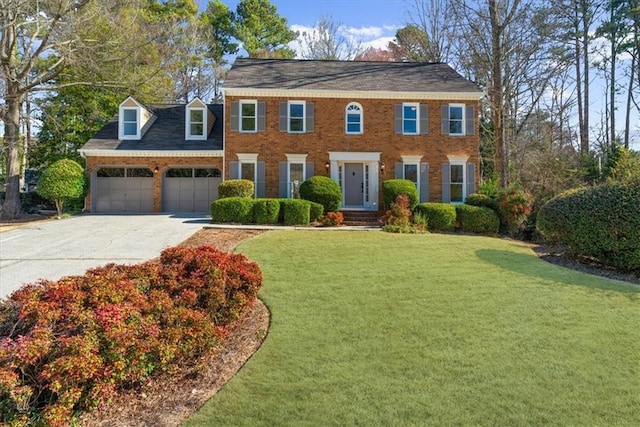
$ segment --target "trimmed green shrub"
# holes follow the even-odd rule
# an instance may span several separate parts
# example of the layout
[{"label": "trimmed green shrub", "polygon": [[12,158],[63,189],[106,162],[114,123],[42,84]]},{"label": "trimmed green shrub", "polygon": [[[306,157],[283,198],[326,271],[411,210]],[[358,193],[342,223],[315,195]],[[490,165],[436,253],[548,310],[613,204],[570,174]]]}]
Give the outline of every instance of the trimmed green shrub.
[{"label": "trimmed green shrub", "polygon": [[537,217],[537,228],[548,241],[566,246],[568,253],[573,256],[593,258],[606,265],[626,271],[640,270],[640,182],[630,184],[610,183],[595,187],[571,190],[561,194],[550,200],[539,210]]},{"label": "trimmed green shrub", "polygon": [[311,206],[309,200],[297,199],[279,199],[282,222],[285,225],[310,225],[310,212]]},{"label": "trimmed green shrub", "polygon": [[229,197],[216,200],[211,205],[211,215],[213,223],[251,223],[253,220],[252,214],[254,202],[254,199],[246,197]]},{"label": "trimmed green shrub", "polygon": [[484,194],[478,193],[475,193],[468,195],[465,201],[465,204],[475,206],[482,207],[486,207],[495,210],[497,209],[497,203],[495,198],[489,196]]},{"label": "trimmed green shrub", "polygon": [[453,204],[427,202],[419,204],[416,207],[415,212],[420,213],[427,221],[428,227],[430,231],[453,231],[455,227],[456,217],[456,208]]},{"label": "trimmed green shrub", "polygon": [[79,199],[84,196],[87,186],[87,180],[86,180],[83,167],[75,161],[68,159],[62,159],[53,163],[48,168],[44,170],[38,181],[36,190],[39,195],[55,203],[58,217],[62,215],[65,203],[75,199]]},{"label": "trimmed green shrub", "polygon": [[262,198],[253,200],[253,204],[251,216],[252,220],[251,222],[259,224],[277,224],[280,210],[280,203],[278,199],[272,199]]},{"label": "trimmed green shrub", "polygon": [[403,194],[408,196],[409,200],[409,209],[414,210],[419,201],[419,194],[415,184],[412,181],[403,179],[391,179],[383,182],[383,195],[385,207],[390,207],[397,199],[397,197]]},{"label": "trimmed green shrub", "polygon": [[254,185],[253,181],[248,180],[244,179],[233,179],[224,181],[219,185],[218,190],[219,199],[233,197],[253,197],[254,193]]},{"label": "trimmed green shrub", "polygon": [[310,202],[310,219],[312,222],[320,220],[322,217],[324,213],[324,207],[321,203]]},{"label": "trimmed green shrub", "polygon": [[455,206],[457,215],[462,231],[483,234],[496,234],[499,232],[500,222],[499,218],[496,212],[488,207],[474,206],[465,204]]},{"label": "trimmed green shrub", "polygon": [[324,208],[324,212],[334,212],[339,210],[342,198],[342,191],[339,184],[335,181],[328,177],[322,176],[313,176],[302,183],[299,189],[300,197],[306,200],[322,204]]}]

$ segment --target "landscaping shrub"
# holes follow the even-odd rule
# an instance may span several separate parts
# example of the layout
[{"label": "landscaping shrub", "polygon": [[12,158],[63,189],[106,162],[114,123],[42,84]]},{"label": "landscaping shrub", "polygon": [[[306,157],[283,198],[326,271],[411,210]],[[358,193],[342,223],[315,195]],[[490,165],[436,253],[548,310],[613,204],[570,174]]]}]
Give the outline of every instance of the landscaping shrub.
[{"label": "landscaping shrub", "polygon": [[280,199],[280,206],[282,221],[283,225],[310,225],[310,209],[311,209],[309,201],[300,199]]},{"label": "landscaping shrub", "polygon": [[299,189],[300,197],[303,199],[321,204],[324,208],[324,212],[334,212],[339,210],[342,198],[342,191],[339,184],[335,181],[328,177],[322,176],[313,176],[302,183]]},{"label": "landscaping shrub", "polygon": [[340,212],[328,212],[328,213],[321,217],[319,221],[322,226],[336,226],[340,225],[344,222],[344,218],[342,213]]},{"label": "landscaping shrub", "polygon": [[262,282],[262,274],[258,266],[240,254],[227,254],[210,245],[197,248],[170,248],[164,251],[159,260],[131,266],[113,264],[87,271],[84,275],[67,277],[55,282],[43,281],[23,287],[0,304],[0,422],[4,425],[40,425],[61,426],[71,424],[73,415],[79,411],[90,410],[111,398],[119,389],[140,383],[155,371],[170,371],[172,367],[213,351],[227,334],[225,326],[244,315],[254,302]]},{"label": "landscaping shrub", "polygon": [[436,203],[429,202],[418,204],[416,207],[415,212],[420,214],[427,219],[428,229],[431,231],[453,231],[455,227],[456,217],[456,210],[454,205],[443,203]]},{"label": "landscaping shrub", "polygon": [[482,207],[486,207],[497,211],[497,203],[495,198],[489,196],[484,194],[478,193],[474,193],[469,195],[468,195],[465,201],[465,204],[475,206]]},{"label": "landscaping shrub", "polygon": [[254,193],[254,185],[253,181],[244,179],[233,179],[224,181],[219,185],[218,190],[218,194],[220,199],[224,198],[235,197],[253,197]]},{"label": "landscaping shrub", "polygon": [[280,203],[278,199],[268,199],[264,198],[262,199],[257,199],[253,200],[253,204],[251,216],[252,218],[252,222],[259,224],[277,224],[280,210]]},{"label": "landscaping shrub", "polygon": [[511,188],[513,189],[500,190],[496,195],[497,206],[496,210],[500,218],[502,230],[506,233],[514,235],[521,231],[528,216],[531,213],[534,200],[532,196],[524,191]]},{"label": "landscaping shrub", "polygon": [[55,203],[58,217],[62,215],[65,203],[75,199],[81,199],[85,194],[87,183],[85,176],[83,167],[75,161],[68,159],[62,159],[55,162],[45,169],[38,180],[36,192],[41,196]]},{"label": "landscaping shrub", "polygon": [[393,179],[391,180],[387,180],[383,182],[383,195],[385,207],[390,207],[397,199],[397,197],[403,194],[409,197],[409,209],[414,210],[419,201],[419,195],[416,186],[412,181],[403,179]]},{"label": "landscaping shrub", "polygon": [[310,219],[312,222],[320,220],[322,218],[324,211],[324,207],[322,204],[314,202],[310,202]]},{"label": "landscaping shrub", "polygon": [[455,206],[457,215],[462,231],[484,234],[496,234],[499,232],[500,222],[498,215],[495,211],[487,207],[476,206],[465,204]]},{"label": "landscaping shrub", "polygon": [[569,253],[575,256],[593,258],[606,265],[623,270],[640,270],[640,182],[631,184],[609,183],[596,187],[573,190],[560,194],[546,203],[539,211],[537,217],[537,227],[544,237],[553,243],[565,245]]},{"label": "landscaping shrub", "polygon": [[211,215],[213,223],[250,223],[253,221],[252,214],[254,202],[254,199],[245,197],[231,197],[215,200],[211,205]]}]

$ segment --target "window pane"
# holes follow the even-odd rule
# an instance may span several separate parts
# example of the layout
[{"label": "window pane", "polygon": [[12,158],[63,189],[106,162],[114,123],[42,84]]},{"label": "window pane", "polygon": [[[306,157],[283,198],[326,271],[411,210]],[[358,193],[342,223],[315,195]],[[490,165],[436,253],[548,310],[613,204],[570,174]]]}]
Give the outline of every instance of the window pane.
[{"label": "window pane", "polygon": [[303,127],[304,123],[304,119],[296,119],[292,118],[291,120],[290,118],[290,131],[293,132],[303,132],[304,128]]},{"label": "window pane", "polygon": [[128,178],[129,177],[153,177],[153,173],[150,169],[146,168],[128,168],[126,172]]},{"label": "window pane", "polygon": [[97,171],[97,176],[100,177],[124,177],[124,168],[102,168]]},{"label": "window pane", "polygon": [[201,110],[191,110],[190,113],[190,118],[191,122],[203,123],[203,111]]},{"label": "window pane", "polygon": [[417,184],[417,165],[413,164],[405,164],[404,167],[404,179],[410,180],[411,181]]},{"label": "window pane", "polygon": [[125,109],[123,112],[123,120],[126,122],[136,122],[137,120],[137,114],[136,110],[132,109]]},{"label": "window pane", "polygon": [[463,183],[463,165],[451,165],[451,173],[450,182],[453,183],[459,183],[459,184]]},{"label": "window pane", "polygon": [[241,112],[241,113],[243,117],[248,116],[254,117],[256,114],[256,105],[253,103],[242,103]]},{"label": "window pane", "polygon": [[455,135],[461,135],[463,134],[462,129],[462,122],[460,121],[451,121],[449,122],[450,126],[449,133]]},{"label": "window pane", "polygon": [[135,123],[124,123],[123,125],[123,129],[124,135],[137,135],[137,123],[133,122]]},{"label": "window pane", "polygon": [[450,116],[450,120],[462,120],[463,116],[463,112],[462,107],[450,107],[450,113],[449,111]]},{"label": "window pane", "polygon": [[299,163],[293,163],[295,164],[290,164],[290,181],[293,182],[297,180],[300,184],[304,181],[303,170],[303,164]]},{"label": "window pane", "polygon": [[348,123],[347,128],[347,132],[350,133],[360,133],[361,131],[360,127],[360,123]]},{"label": "window pane", "polygon": [[417,122],[414,120],[409,120],[405,119],[403,123],[403,133],[408,134],[413,134],[417,133]]},{"label": "window pane", "polygon": [[170,169],[164,174],[168,178],[179,178],[192,177],[193,170],[190,168],[173,168],[175,169]]},{"label": "window pane", "polygon": [[196,136],[200,136],[204,135],[203,128],[203,124],[199,123],[192,123],[191,126],[191,135]]},{"label": "window pane", "polygon": [[256,129],[255,122],[255,118],[253,117],[244,117],[243,115],[242,120],[242,131],[255,131]]},{"label": "window pane", "polygon": [[405,106],[403,107],[404,113],[403,118],[406,119],[416,119],[417,117],[417,110],[416,106]]},{"label": "window pane", "polygon": [[463,202],[463,185],[461,184],[455,184],[451,183],[450,188],[451,202]]},{"label": "window pane", "polygon": [[255,181],[255,164],[253,163],[242,163],[241,166],[241,179],[246,179],[251,181]]},{"label": "window pane", "polygon": [[198,178],[220,177],[221,176],[221,172],[218,168],[214,168],[212,169],[195,169],[194,172],[194,176]]},{"label": "window pane", "polygon": [[304,105],[302,104],[290,104],[289,107],[289,114],[291,118],[295,117],[300,118],[304,117]]}]

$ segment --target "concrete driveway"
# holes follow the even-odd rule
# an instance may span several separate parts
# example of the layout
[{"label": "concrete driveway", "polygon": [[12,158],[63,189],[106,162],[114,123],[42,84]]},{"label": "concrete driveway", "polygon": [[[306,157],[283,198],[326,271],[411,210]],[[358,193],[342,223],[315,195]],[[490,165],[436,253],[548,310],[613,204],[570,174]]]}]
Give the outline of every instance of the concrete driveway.
[{"label": "concrete driveway", "polygon": [[172,214],[144,215],[97,215],[89,214],[56,221],[39,222],[0,234],[0,299],[4,298],[24,284],[36,282],[40,278],[56,280],[64,276],[82,274],[89,268],[111,263],[134,264],[157,257],[163,249],[180,243],[211,221],[206,215]]}]

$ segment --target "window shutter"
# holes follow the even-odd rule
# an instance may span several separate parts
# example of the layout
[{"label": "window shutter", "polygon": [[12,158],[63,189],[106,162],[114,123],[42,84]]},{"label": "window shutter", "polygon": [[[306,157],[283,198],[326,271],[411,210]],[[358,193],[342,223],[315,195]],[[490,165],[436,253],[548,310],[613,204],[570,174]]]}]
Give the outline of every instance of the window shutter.
[{"label": "window shutter", "polygon": [[280,102],[279,109],[279,128],[280,132],[287,132],[288,128],[288,106],[287,102]]},{"label": "window shutter", "polygon": [[256,185],[255,198],[261,198],[266,197],[266,193],[265,170],[265,162],[257,162],[256,179]]},{"label": "window shutter", "polygon": [[467,105],[465,114],[466,120],[466,135],[474,135],[475,133],[475,116],[474,107],[471,105]]},{"label": "window shutter", "polygon": [[450,203],[451,199],[450,192],[450,163],[442,163],[442,203]]},{"label": "window shutter", "polygon": [[310,178],[310,177],[314,176],[314,163],[312,162],[307,162],[305,166],[305,180]]},{"label": "window shutter", "polygon": [[449,125],[449,108],[448,104],[441,106],[441,131],[442,135],[448,135],[450,126]]},{"label": "window shutter", "polygon": [[237,101],[233,101],[232,103],[231,101],[230,112],[230,130],[233,131],[239,131],[239,102]]},{"label": "window shutter", "polygon": [[314,103],[312,102],[306,102],[306,106],[305,110],[306,116],[306,133],[313,133],[314,131]]},{"label": "window shutter", "polygon": [[279,164],[279,198],[287,198],[288,182],[287,177],[288,161],[280,161]]},{"label": "window shutter", "polygon": [[404,164],[402,163],[396,163],[395,166],[395,179],[403,179],[404,175]]},{"label": "window shutter", "polygon": [[424,104],[420,104],[420,112],[419,110],[420,116],[420,133],[421,135],[428,134],[428,105]]},{"label": "window shutter", "polygon": [[473,163],[468,163],[467,166],[467,171],[466,180],[467,178],[466,187],[466,196],[475,193],[475,164]]},{"label": "window shutter", "polygon": [[395,134],[402,134],[403,132],[403,109],[402,104],[395,104],[394,106],[395,128]]},{"label": "window shutter", "polygon": [[265,132],[266,128],[266,106],[265,102],[258,102],[257,105],[257,131],[260,132]]},{"label": "window shutter", "polygon": [[420,187],[419,191],[420,195],[419,202],[427,202],[429,199],[429,163],[420,163]]},{"label": "window shutter", "polygon": [[229,175],[229,179],[238,179],[238,162],[236,161],[231,161],[230,163],[228,177]]}]

